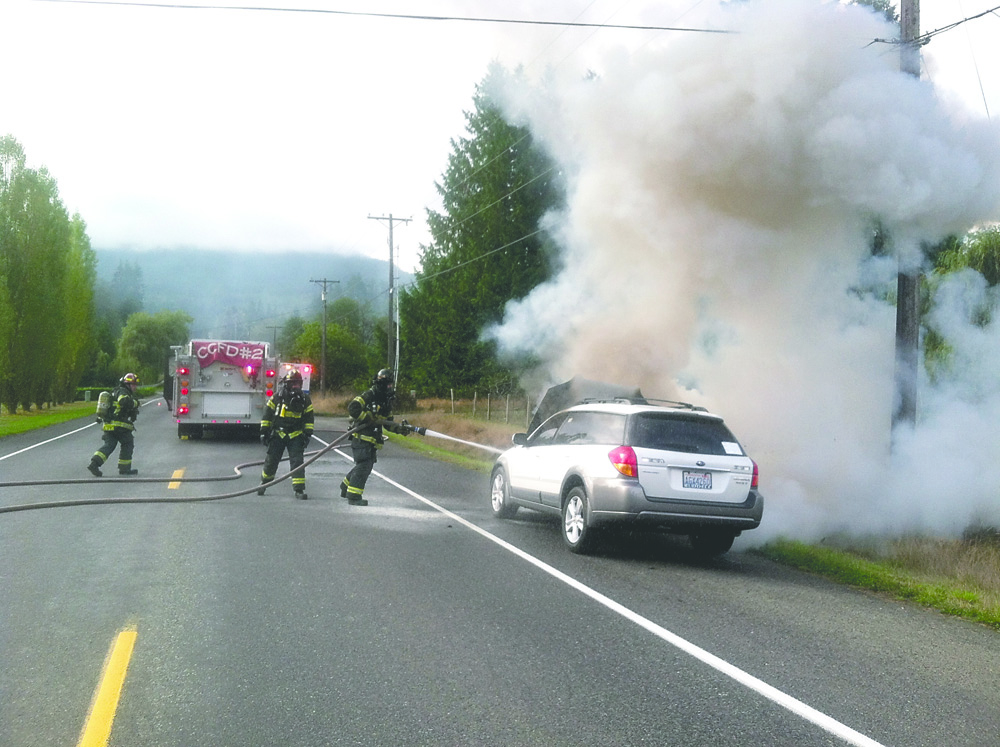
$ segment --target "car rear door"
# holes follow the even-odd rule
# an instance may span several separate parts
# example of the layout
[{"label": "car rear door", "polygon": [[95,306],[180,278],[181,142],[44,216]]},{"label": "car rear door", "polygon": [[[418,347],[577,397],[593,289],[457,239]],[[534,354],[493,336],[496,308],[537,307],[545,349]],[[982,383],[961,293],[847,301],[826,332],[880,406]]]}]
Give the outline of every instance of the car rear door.
[{"label": "car rear door", "polygon": [[542,503],[557,507],[561,505],[562,488],[568,474],[572,472],[585,477],[592,476],[597,472],[609,472],[608,451],[623,444],[626,419],[623,414],[595,411],[578,410],[569,412],[557,432],[552,446],[547,447],[544,460],[539,465],[539,490]]},{"label": "car rear door", "polygon": [[672,413],[641,413],[635,416],[631,434],[637,459],[639,481],[649,500],[681,500],[726,503],[741,503],[748,498],[754,465],[721,419],[717,417]]}]

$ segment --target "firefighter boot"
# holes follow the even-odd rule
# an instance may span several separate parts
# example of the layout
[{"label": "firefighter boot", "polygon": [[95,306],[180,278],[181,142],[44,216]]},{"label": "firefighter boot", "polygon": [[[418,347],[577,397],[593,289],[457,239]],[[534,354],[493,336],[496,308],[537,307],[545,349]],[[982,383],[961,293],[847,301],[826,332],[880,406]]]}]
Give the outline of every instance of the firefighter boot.
[{"label": "firefighter boot", "polygon": [[306,500],[308,497],[304,490],[305,489],[295,489],[294,492],[295,498],[303,500]]},{"label": "firefighter boot", "polygon": [[101,463],[96,459],[92,459],[87,468],[90,473],[96,477],[104,477],[100,469]]},{"label": "firefighter boot", "polygon": [[119,476],[133,476],[138,474],[138,470],[130,468],[123,469],[119,469]]}]

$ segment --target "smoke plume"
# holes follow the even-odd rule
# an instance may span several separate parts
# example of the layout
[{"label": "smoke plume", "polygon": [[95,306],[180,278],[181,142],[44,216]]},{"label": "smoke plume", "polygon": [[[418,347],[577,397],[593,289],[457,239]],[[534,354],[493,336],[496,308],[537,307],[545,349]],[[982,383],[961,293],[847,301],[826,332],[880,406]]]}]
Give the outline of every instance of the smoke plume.
[{"label": "smoke plume", "polygon": [[[553,383],[573,376],[638,385],[649,396],[689,400],[722,414],[760,466],[766,514],[761,528],[745,536],[750,543],[782,535],[811,540],[839,530],[856,533],[959,532],[972,521],[1000,521],[1000,397],[1000,326],[971,326],[971,308],[983,301],[985,286],[966,274],[947,281],[930,321],[955,347],[955,364],[942,383],[920,382],[918,426],[890,441],[893,386],[895,310],[889,299],[899,267],[919,266],[923,247],[997,217],[1000,204],[1000,140],[997,130],[947,111],[927,82],[899,72],[899,47],[871,40],[891,38],[895,30],[861,7],[796,0],[764,0],[719,6],[704,23],[734,33],[674,35],[636,52],[609,52],[593,76],[561,71],[531,90],[506,91],[511,117],[528,125],[559,162],[569,187],[568,207],[547,226],[561,244],[563,266],[555,279],[506,309],[505,322],[490,332],[507,351],[531,351],[545,360],[544,375]],[[871,246],[876,223],[891,237],[891,255],[872,257]]]}]

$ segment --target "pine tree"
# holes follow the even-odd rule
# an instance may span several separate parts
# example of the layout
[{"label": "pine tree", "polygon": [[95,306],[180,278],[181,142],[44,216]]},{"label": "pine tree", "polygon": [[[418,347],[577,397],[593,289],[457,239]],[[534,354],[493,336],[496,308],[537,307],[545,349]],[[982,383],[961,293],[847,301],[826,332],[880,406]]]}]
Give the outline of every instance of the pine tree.
[{"label": "pine tree", "polygon": [[443,212],[427,211],[432,243],[423,247],[415,284],[401,296],[401,369],[413,385],[434,394],[453,388],[503,389],[513,381],[513,372],[498,359],[494,344],[481,339],[485,328],[502,320],[506,302],[523,297],[551,274],[551,246],[540,227],[543,215],[564,203],[561,178],[550,158],[535,143],[528,129],[510,124],[493,93],[512,76],[499,65],[493,63],[473,96],[474,111],[465,113],[467,137],[452,141],[452,151],[442,181],[436,185],[443,202]]}]

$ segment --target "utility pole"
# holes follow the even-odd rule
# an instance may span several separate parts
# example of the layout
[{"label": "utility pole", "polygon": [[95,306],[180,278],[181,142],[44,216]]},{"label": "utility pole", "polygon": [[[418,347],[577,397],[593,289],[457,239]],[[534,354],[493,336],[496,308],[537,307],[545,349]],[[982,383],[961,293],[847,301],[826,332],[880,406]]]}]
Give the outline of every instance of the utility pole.
[{"label": "utility pole", "polygon": [[[901,264],[897,278],[897,309],[896,320],[895,389],[896,401],[893,413],[892,427],[894,431],[898,425],[915,426],[917,406],[917,389],[919,365],[919,298],[920,276],[919,268],[909,267]],[[920,78],[919,29],[919,0],[901,0],[900,16],[901,46],[900,68],[902,72]]]},{"label": "utility pole", "polygon": [[368,218],[383,221],[388,221],[389,229],[389,290],[387,334],[388,338],[388,344],[387,367],[394,372],[394,380],[398,376],[396,354],[398,316],[394,283],[394,277],[395,273],[394,260],[393,226],[395,221],[406,223],[410,222],[413,218],[395,218],[391,213],[387,216],[368,216]]},{"label": "utility pole", "polygon": [[277,326],[267,326],[266,329],[271,329],[273,333],[273,342],[272,346],[273,348],[272,355],[277,355],[276,336],[277,330],[281,327]]},{"label": "utility pole", "polygon": [[325,376],[326,370],[326,349],[327,327],[327,285],[339,283],[340,281],[323,279],[321,280],[309,280],[314,283],[322,284],[322,288],[321,297],[323,305],[323,317],[321,343],[320,382],[320,392],[325,394],[326,386]]}]

